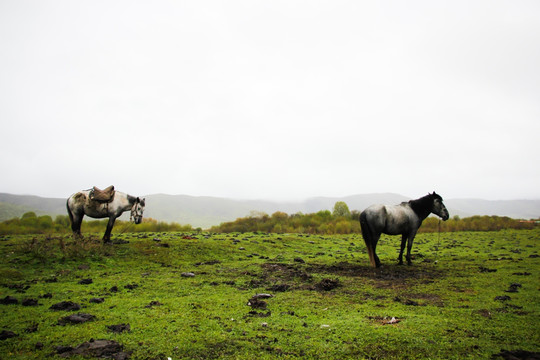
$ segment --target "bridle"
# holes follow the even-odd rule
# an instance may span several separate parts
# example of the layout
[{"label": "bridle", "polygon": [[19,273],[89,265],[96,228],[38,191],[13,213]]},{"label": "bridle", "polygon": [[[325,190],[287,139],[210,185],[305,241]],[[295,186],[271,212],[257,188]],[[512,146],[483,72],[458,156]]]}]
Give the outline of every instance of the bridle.
[{"label": "bridle", "polygon": [[138,210],[137,208],[140,203],[139,199],[138,201],[137,199],[131,209],[130,218],[130,222],[136,220],[136,217],[141,217],[142,219],[142,211],[140,215],[138,212]]}]

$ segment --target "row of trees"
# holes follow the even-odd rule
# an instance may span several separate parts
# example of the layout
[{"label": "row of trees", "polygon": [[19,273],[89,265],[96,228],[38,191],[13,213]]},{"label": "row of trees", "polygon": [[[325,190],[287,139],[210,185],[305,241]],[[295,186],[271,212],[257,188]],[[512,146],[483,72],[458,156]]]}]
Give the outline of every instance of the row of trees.
[{"label": "row of trees", "polygon": [[[20,218],[16,218],[0,223],[0,235],[13,234],[27,234],[50,233],[67,233],[71,232],[69,216],[65,215],[57,215],[54,220],[50,215],[38,216],[33,212],[27,212]],[[156,232],[179,231],[193,231],[192,225],[181,225],[177,223],[169,223],[163,222],[150,218],[143,218],[143,223],[132,227],[128,221],[117,220],[113,231],[117,233],[125,229],[131,232]],[[83,221],[81,232],[85,233],[100,233],[105,231],[108,219],[102,220]]]},{"label": "row of trees", "polygon": [[[360,214],[357,210],[351,212],[345,202],[337,202],[332,211],[325,210],[309,214],[298,213],[290,215],[279,211],[269,215],[265,213],[254,212],[249,216],[241,218],[212,227],[209,231],[225,233],[238,232],[295,233],[326,234],[340,234],[361,233],[359,218]],[[533,221],[521,221],[507,217],[491,216],[474,216],[461,219],[456,216],[446,221],[441,221],[435,217],[429,217],[423,223],[419,231],[424,232],[487,231],[494,231],[504,229],[533,229],[537,223]],[[52,233],[67,233],[71,231],[68,215],[59,215],[54,219],[49,216],[37,216],[32,212],[27,212],[20,218],[16,218],[0,223],[0,235],[11,234]],[[115,224],[115,234],[123,231],[136,232],[157,232],[180,231],[185,232],[202,229],[193,229],[191,225],[181,225],[177,223],[168,223],[145,217],[142,224],[131,226],[129,222],[117,220]],[[108,219],[102,220],[83,221],[82,232],[87,233],[104,233]]]},{"label": "row of trees", "polygon": [[[260,213],[252,213],[249,217],[240,218],[232,222],[227,222],[211,228],[212,232],[256,232],[294,233],[329,234],[340,234],[361,233],[359,220],[360,212],[355,210],[351,212],[345,202],[336,202],[332,212],[328,210],[310,214],[295,213],[291,215],[281,212],[277,212],[271,215]],[[507,217],[491,216],[474,216],[461,219],[458,215],[447,221],[441,221],[436,217],[430,217],[425,220],[418,232],[427,232],[484,231],[493,231],[505,229],[531,229],[536,226],[536,222],[525,222]]]}]

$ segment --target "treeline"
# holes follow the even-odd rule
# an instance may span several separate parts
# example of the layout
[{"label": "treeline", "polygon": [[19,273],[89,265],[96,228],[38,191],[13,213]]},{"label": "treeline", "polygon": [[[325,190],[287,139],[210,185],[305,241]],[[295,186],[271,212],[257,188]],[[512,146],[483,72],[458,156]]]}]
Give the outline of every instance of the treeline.
[{"label": "treeline", "polygon": [[[328,210],[310,214],[299,213],[290,215],[282,212],[277,212],[271,215],[260,213],[215,226],[209,230],[213,232],[256,232],[289,233],[332,234],[339,234],[362,233],[359,221],[360,212],[356,211],[350,212],[346,204],[337,202],[332,213]],[[493,231],[505,229],[533,229],[537,224],[533,221],[522,221],[507,217],[493,216],[474,216],[461,219],[460,217],[456,216],[446,221],[441,221],[436,217],[430,217],[425,220],[418,232],[435,232],[478,231]]]},{"label": "treeline", "polygon": [[506,229],[531,229],[535,227],[538,221],[524,221],[507,217],[493,216],[474,216],[461,219],[458,215],[446,221],[442,221],[435,217],[428,217],[423,223],[420,229],[421,232],[435,232],[439,231],[439,226],[441,232],[474,231],[496,231]]},{"label": "treeline", "polygon": [[311,214],[305,214],[299,213],[291,215],[281,212],[276,212],[271,215],[261,214],[237,219],[236,221],[223,223],[210,229],[211,232],[222,232],[226,233],[233,232],[248,232],[295,233],[326,234],[338,234],[360,233],[360,223],[349,217],[334,216],[330,211],[326,210]]},{"label": "treeline", "polygon": [[[310,214],[297,213],[290,215],[279,211],[270,215],[263,213],[253,213],[249,216],[220,224],[209,229],[212,232],[223,233],[244,232],[289,233],[330,234],[342,234],[361,233],[359,218],[360,212],[356,211],[350,212],[346,204],[337,202],[333,212],[326,210]],[[538,221],[525,221],[499,216],[474,216],[465,218],[455,217],[443,222],[436,217],[430,217],[425,220],[418,232],[423,232],[492,231],[507,229],[531,229],[537,226]],[[0,223],[0,235],[21,234],[71,233],[70,222],[67,215],[57,215],[54,220],[51,216],[37,216],[32,212],[27,212],[20,218],[16,218]],[[180,232],[201,231],[200,227],[194,230],[191,225],[181,225],[177,223],[168,223],[149,218],[145,218],[141,224],[135,225],[127,221],[116,220],[113,234],[118,234],[124,232],[163,232],[176,231]],[[108,219],[100,220],[83,221],[82,233],[101,233],[105,231]]]},{"label": "treeline", "polygon": [[[0,223],[0,235],[17,234],[36,234],[59,233],[71,233],[70,221],[68,215],[58,215],[53,219],[50,215],[38,216],[33,212],[27,212],[20,218],[15,218]],[[192,225],[181,225],[177,223],[168,223],[149,218],[144,218],[141,224],[135,225],[127,221],[116,220],[113,230],[113,234],[123,232],[157,232],[180,231],[184,232],[193,231]],[[85,233],[101,233],[105,231],[107,225],[108,219],[99,220],[83,221],[81,232]]]}]

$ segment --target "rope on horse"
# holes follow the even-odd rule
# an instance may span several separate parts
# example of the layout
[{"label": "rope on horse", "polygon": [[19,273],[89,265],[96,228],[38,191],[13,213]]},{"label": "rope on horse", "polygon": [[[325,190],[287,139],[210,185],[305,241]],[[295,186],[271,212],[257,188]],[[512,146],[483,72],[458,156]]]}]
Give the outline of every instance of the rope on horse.
[{"label": "rope on horse", "polygon": [[120,235],[126,232],[134,223],[135,222],[131,222],[131,218],[130,221],[124,228],[121,232],[116,235]]},{"label": "rope on horse", "polygon": [[439,218],[438,223],[438,240],[436,250],[436,254],[435,263],[438,263],[438,259],[440,243],[440,239],[441,225],[441,221]]}]

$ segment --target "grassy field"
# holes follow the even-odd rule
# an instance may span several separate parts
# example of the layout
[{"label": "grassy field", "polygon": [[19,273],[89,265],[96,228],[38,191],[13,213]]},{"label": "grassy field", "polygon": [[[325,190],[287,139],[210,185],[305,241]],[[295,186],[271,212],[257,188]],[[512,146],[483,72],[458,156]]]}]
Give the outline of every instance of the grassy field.
[{"label": "grassy field", "polygon": [[[130,359],[268,359],[280,358],[361,359],[439,359],[490,358],[503,350],[540,351],[540,229],[515,231],[418,234],[413,249],[413,266],[396,266],[399,242],[398,237],[383,237],[377,250],[384,267],[371,269],[361,235],[326,236],[262,234],[204,234],[158,233],[126,234],[113,238],[117,243],[111,246],[101,245],[96,236],[78,244],[66,236],[5,236],[0,238],[0,332],[0,358],[7,359],[78,358],[77,352],[91,354],[103,338],[118,347],[105,353],[118,359],[131,355]],[[54,310],[50,307],[65,301],[79,305],[80,309]],[[80,313],[92,315],[86,323],[70,323],[85,320],[85,315],[68,317]]]}]

